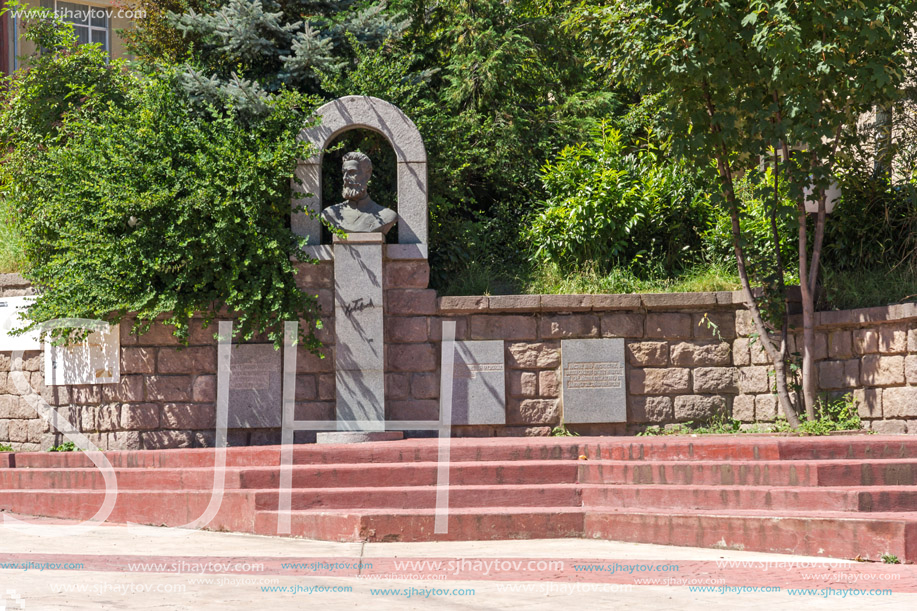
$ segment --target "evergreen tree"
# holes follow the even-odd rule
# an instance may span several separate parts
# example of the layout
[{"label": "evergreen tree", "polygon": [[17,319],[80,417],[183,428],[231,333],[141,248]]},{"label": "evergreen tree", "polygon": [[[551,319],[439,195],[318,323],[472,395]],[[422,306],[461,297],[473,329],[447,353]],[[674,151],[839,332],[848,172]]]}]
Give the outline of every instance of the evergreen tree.
[{"label": "evergreen tree", "polygon": [[285,87],[305,93],[322,94],[321,81],[341,70],[352,56],[347,38],[351,37],[363,46],[375,48],[391,35],[399,33],[408,25],[399,12],[389,9],[385,2],[359,3],[352,0],[309,1],[305,0],[226,0],[197,7],[190,4],[161,12],[164,20],[170,27],[151,34],[156,41],[144,40],[145,48],[140,45],[142,34],[135,41],[135,49],[142,54],[147,50],[157,53],[163,49],[165,42],[179,33],[188,46],[182,85],[193,99],[211,102],[215,100],[232,101],[238,110],[256,115],[263,113],[268,106],[265,97]]}]

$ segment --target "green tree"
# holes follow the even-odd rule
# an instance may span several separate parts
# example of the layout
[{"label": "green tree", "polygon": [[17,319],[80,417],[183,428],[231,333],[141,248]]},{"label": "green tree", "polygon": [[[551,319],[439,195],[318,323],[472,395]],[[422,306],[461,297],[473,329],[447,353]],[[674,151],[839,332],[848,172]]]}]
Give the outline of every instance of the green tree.
[{"label": "green tree", "polygon": [[136,317],[135,331],[143,331],[158,317],[176,327],[175,335],[186,339],[190,318],[200,311],[208,321],[224,310],[236,315],[236,332],[246,338],[265,332],[278,344],[282,339],[283,320],[306,320],[300,333],[308,348],[315,349],[316,300],[297,288],[292,260],[303,257],[299,240],[289,228],[291,183],[297,159],[311,154],[295,137],[317,102],[287,91],[270,97],[262,116],[239,112],[230,96],[214,104],[194,103],[178,87],[179,74],[166,69],[152,74],[127,71],[94,45],[77,46],[70,26],[52,19],[38,27],[39,43],[48,50],[8,81],[0,111],[0,140],[3,146],[0,183],[23,238],[27,275],[40,290],[29,316],[36,322],[68,317],[99,318],[115,324],[129,314]]},{"label": "green tree", "polygon": [[543,195],[538,171],[545,161],[565,146],[584,139],[597,120],[620,109],[616,94],[602,90],[586,67],[581,44],[560,26],[570,8],[566,2],[475,0],[391,0],[387,3],[284,0],[157,0],[143,0],[161,8],[156,14],[166,17],[140,19],[135,38],[144,44],[139,56],[150,62],[176,57],[187,64],[182,81],[190,96],[202,102],[232,95],[237,106],[263,113],[263,101],[281,85],[330,99],[344,95],[374,95],[399,106],[416,123],[424,139],[430,163],[431,260],[436,285],[442,286],[474,260],[525,259],[519,237],[523,217]]},{"label": "green tree", "polygon": [[[845,154],[857,139],[856,121],[876,104],[891,104],[899,97],[910,66],[917,3],[913,0],[872,0],[852,3],[845,0],[792,1],[736,0],[616,0],[603,7],[583,3],[571,23],[593,47],[600,68],[644,94],[658,95],[663,102],[660,120],[674,134],[677,150],[703,168],[715,163],[720,187],[720,199],[731,214],[736,261],[747,304],[764,347],[777,371],[777,393],[783,411],[791,423],[798,422],[786,383],[787,331],[782,259],[778,256],[772,289],[758,302],[752,295],[740,222],[741,207],[734,188],[737,176],[763,163],[773,167],[773,196],[770,213],[775,244],[780,244],[777,216],[789,214],[796,216],[799,236],[798,265],[803,304],[802,396],[808,418],[815,415],[814,326],[814,298],[824,235],[826,190],[830,187],[838,157]],[[811,198],[817,205],[813,232],[809,231],[805,206],[809,184],[815,187]],[[781,332],[771,335],[761,310],[779,315]],[[787,182],[794,209],[781,205],[778,180]]]}]

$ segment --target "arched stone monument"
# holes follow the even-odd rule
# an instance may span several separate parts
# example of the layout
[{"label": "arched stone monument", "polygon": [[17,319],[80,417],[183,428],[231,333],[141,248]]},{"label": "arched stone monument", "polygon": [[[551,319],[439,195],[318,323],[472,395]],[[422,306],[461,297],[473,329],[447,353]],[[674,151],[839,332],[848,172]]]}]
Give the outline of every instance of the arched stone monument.
[{"label": "arched stone monument", "polygon": [[411,120],[397,107],[383,100],[368,96],[346,96],[325,104],[317,110],[316,115],[321,120],[319,124],[302,130],[298,138],[309,142],[318,151],[316,155],[299,163],[295,175],[302,181],[302,185],[294,184],[293,206],[302,205],[315,214],[292,213],[291,222],[293,232],[308,239],[310,254],[320,259],[328,259],[331,255],[330,248],[320,246],[321,226],[318,216],[322,208],[321,166],[324,149],[341,133],[354,129],[368,129],[382,134],[393,148],[397,160],[398,216],[398,244],[388,246],[387,257],[393,259],[426,259],[428,253],[427,158],[421,135]]},{"label": "arched stone monument", "polygon": [[[323,105],[317,112],[320,123],[301,131],[299,138],[308,142],[318,151],[316,155],[299,163],[296,172],[303,185],[294,183],[293,207],[303,206],[312,213],[292,212],[291,223],[294,232],[307,238],[307,252],[318,259],[332,259],[334,268],[335,392],[337,430],[377,435],[385,431],[385,375],[383,261],[387,259],[427,259],[427,169],[426,154],[419,131],[405,114],[388,102],[368,96],[347,96]],[[385,245],[384,234],[369,224],[352,223],[353,227],[364,226],[363,232],[352,231],[345,240],[334,236],[332,245],[321,245],[321,167],[323,151],[341,132],[360,128],[369,129],[384,135],[396,153],[398,194],[397,214],[398,244]],[[357,173],[357,166],[371,168],[371,161],[356,154],[350,171]],[[350,195],[351,201],[369,201],[364,184],[360,196]],[[388,223],[392,213],[381,207]],[[347,207],[347,214],[361,214]],[[373,205],[377,215],[380,207]]]}]

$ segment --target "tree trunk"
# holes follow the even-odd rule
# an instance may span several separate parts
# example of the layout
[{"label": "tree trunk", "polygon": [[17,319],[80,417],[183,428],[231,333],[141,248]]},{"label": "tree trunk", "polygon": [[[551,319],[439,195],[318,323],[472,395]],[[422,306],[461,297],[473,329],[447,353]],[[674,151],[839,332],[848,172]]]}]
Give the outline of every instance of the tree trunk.
[{"label": "tree trunk", "polygon": [[[800,425],[788,393],[786,383],[785,352],[786,342],[782,342],[781,351],[776,347],[763,320],[757,302],[752,293],[742,246],[740,221],[729,157],[725,144],[721,142],[719,150],[715,154],[718,173],[721,179],[731,218],[734,250],[737,264],[737,269],[743,289],[743,295],[747,309],[751,315],[762,345],[775,368],[775,375],[777,379],[777,392],[778,400],[789,424],[795,429]],[[715,111],[705,82],[704,89],[708,114],[713,122]],[[718,132],[718,127],[714,123],[712,129]],[[785,300],[785,295],[781,297]]]},{"label": "tree trunk", "polygon": [[[770,226],[774,245],[777,270],[778,291],[783,303],[783,317],[780,332],[780,342],[777,355],[774,359],[776,388],[778,399],[784,414],[788,421],[795,428],[799,425],[794,406],[788,389],[786,369],[786,362],[788,339],[788,320],[789,316],[785,283],[784,264],[781,248],[779,230],[777,222],[777,211],[780,204],[779,187],[779,178],[780,174],[779,155],[775,147],[774,152],[774,196],[773,203],[770,213]],[[775,101],[778,95],[774,93]]]},{"label": "tree trunk", "polygon": [[874,126],[875,134],[875,146],[874,177],[891,176],[892,157],[893,155],[892,142],[893,116],[893,110],[891,106],[877,106],[875,109]]},{"label": "tree trunk", "polygon": [[810,290],[808,274],[807,235],[805,202],[801,202],[798,219],[799,227],[799,276],[803,315],[802,377],[802,394],[807,420],[811,421],[815,419],[816,385],[814,355],[815,344],[814,325],[814,296]]}]

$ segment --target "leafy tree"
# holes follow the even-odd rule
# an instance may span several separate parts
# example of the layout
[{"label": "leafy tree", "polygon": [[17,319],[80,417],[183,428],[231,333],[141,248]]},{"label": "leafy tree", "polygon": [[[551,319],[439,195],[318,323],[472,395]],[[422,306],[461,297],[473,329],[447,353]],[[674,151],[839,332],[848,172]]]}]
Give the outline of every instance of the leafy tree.
[{"label": "leafy tree", "polygon": [[399,33],[405,25],[397,11],[388,10],[386,3],[365,3],[347,0],[142,0],[150,12],[138,21],[136,30],[128,35],[132,50],[143,60],[153,63],[163,61],[184,62],[180,83],[193,99],[208,101],[229,95],[243,112],[263,114],[267,96],[284,88],[312,94],[321,92],[320,81],[338,71],[352,58],[347,41],[348,35],[370,48],[375,48],[390,35]]},{"label": "leafy tree", "polygon": [[285,91],[268,99],[266,112],[257,117],[237,110],[228,96],[217,104],[194,103],[180,90],[176,70],[148,74],[126,71],[94,45],[77,46],[70,26],[55,20],[53,27],[40,28],[40,44],[49,50],[9,81],[0,110],[0,139],[3,145],[0,183],[24,238],[27,275],[40,290],[29,316],[35,321],[69,317],[99,318],[115,324],[129,314],[136,316],[135,330],[142,332],[158,317],[175,326],[177,337],[187,338],[190,318],[201,311],[209,322],[220,310],[236,313],[237,333],[246,338],[265,332],[279,344],[284,320],[306,319],[301,332],[307,348],[320,346],[313,334],[317,311],[316,299],[297,289],[292,261],[302,256],[299,240],[289,229],[290,181],[298,158],[311,154],[295,137],[314,107],[316,100]]},{"label": "leafy tree", "polygon": [[[131,0],[129,8],[142,16],[137,21],[138,26],[124,30],[120,34],[133,54],[143,60],[164,61],[168,63],[177,63],[189,58],[192,48],[197,41],[174,27],[171,15],[184,13],[188,11],[205,12],[217,5],[217,0]],[[118,0],[119,5],[129,6],[126,1]]]},{"label": "leafy tree", "polygon": [[702,253],[701,236],[711,219],[712,213],[704,187],[684,162],[665,159],[667,144],[652,136],[628,149],[621,132],[604,124],[594,134],[592,142],[567,147],[543,168],[543,179],[549,196],[543,209],[535,216],[526,235],[536,249],[535,258],[567,270],[579,268],[595,263],[605,272],[612,267],[628,267],[639,273],[658,266],[669,273],[697,262],[696,257]]},{"label": "leafy tree", "polygon": [[[182,81],[192,98],[205,101],[231,95],[238,105],[262,113],[262,100],[283,85],[330,99],[344,95],[374,95],[398,105],[417,125],[423,135],[430,162],[431,263],[436,271],[433,282],[441,286],[473,260],[524,259],[525,249],[519,240],[520,220],[543,195],[538,169],[553,153],[586,137],[597,120],[621,108],[617,95],[600,89],[586,68],[582,45],[560,26],[568,10],[566,2],[478,0],[390,0],[387,4],[344,1],[311,2],[286,0],[217,0],[203,8],[176,9],[163,21],[139,20],[136,37],[151,51],[141,58],[151,61],[180,56],[187,64]],[[176,36],[185,41],[184,55],[165,51]],[[163,6],[186,0],[143,0]]]},{"label": "leafy tree", "polygon": [[[791,424],[797,421],[787,386],[787,324],[785,312],[784,264],[778,246],[774,277],[760,303],[752,296],[740,220],[742,209],[736,194],[735,178],[762,163],[773,167],[774,193],[770,213],[774,243],[780,244],[777,217],[788,214],[797,218],[799,279],[803,303],[802,396],[809,420],[815,417],[814,324],[814,299],[824,235],[826,191],[831,184],[838,157],[846,153],[857,138],[856,121],[876,104],[890,104],[899,97],[909,69],[917,4],[914,0],[874,0],[852,3],[842,0],[793,1],[735,0],[616,0],[605,6],[582,4],[571,23],[594,48],[597,63],[610,74],[645,94],[658,95],[664,102],[660,119],[675,136],[674,142],[682,154],[703,168],[715,163],[720,187],[720,199],[731,215],[736,260],[747,303],[765,350],[775,365],[779,403]],[[811,199],[817,202],[813,232],[809,230],[805,206],[807,186],[815,186]],[[782,321],[780,334],[770,334],[764,317],[769,311]],[[795,208],[781,205],[779,181],[787,183]]]}]

